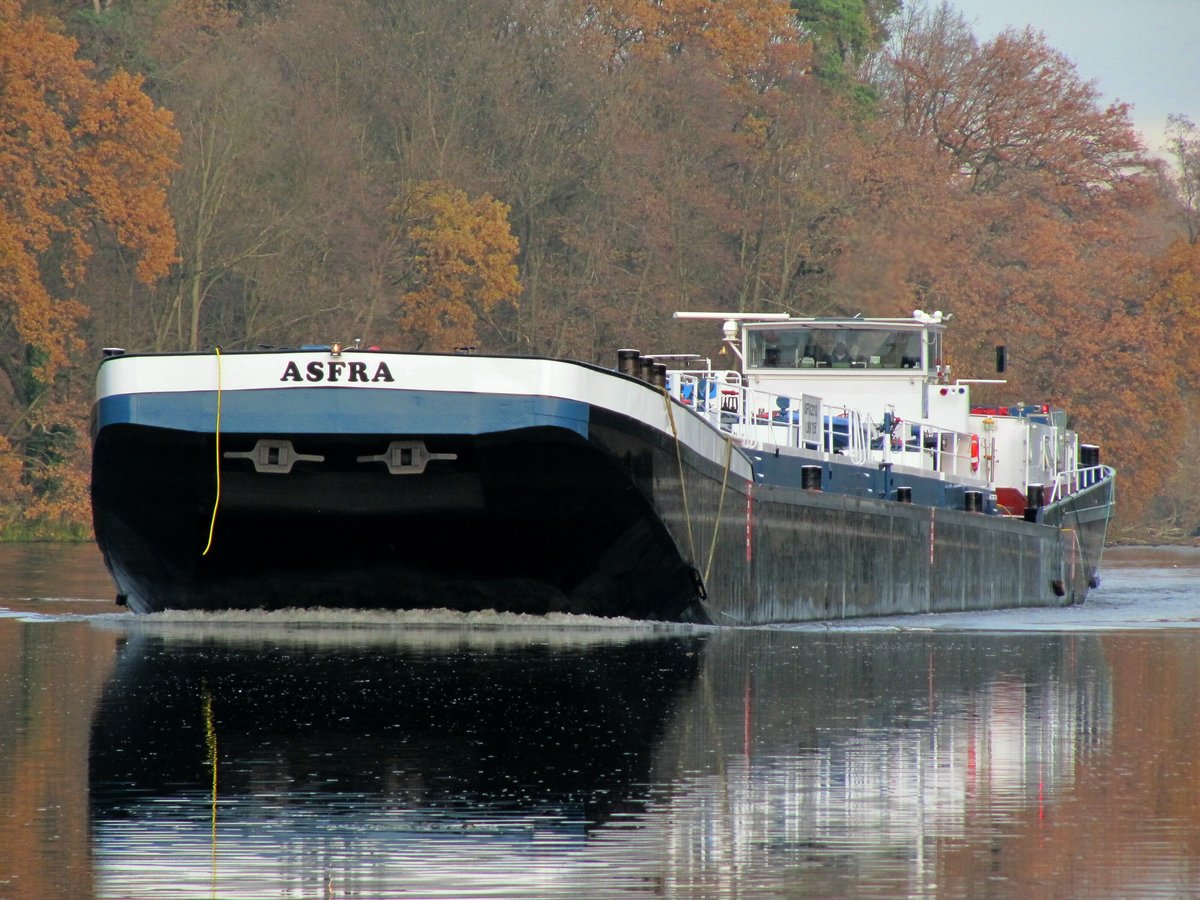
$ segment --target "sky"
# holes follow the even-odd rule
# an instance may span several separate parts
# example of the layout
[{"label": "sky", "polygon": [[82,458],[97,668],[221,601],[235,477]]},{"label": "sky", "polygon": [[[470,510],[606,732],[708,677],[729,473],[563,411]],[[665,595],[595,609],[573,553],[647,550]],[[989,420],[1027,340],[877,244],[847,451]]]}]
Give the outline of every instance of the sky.
[{"label": "sky", "polygon": [[1167,116],[1172,113],[1184,114],[1200,126],[1200,0],[948,0],[963,15],[980,41],[990,39],[1007,27],[1031,27],[1044,33],[1048,44],[1075,62],[1077,74],[1084,80],[1094,81],[1105,102],[1120,101],[1132,104],[1131,118],[1151,154],[1162,156]]}]

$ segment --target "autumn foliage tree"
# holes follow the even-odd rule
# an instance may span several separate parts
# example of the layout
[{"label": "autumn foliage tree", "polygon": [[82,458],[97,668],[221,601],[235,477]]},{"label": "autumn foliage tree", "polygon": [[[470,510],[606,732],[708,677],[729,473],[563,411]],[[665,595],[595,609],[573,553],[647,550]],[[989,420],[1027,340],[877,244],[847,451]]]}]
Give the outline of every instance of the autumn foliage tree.
[{"label": "autumn foliage tree", "polygon": [[1179,216],[1183,224],[1187,241],[1192,244],[1200,243],[1200,130],[1189,117],[1175,113],[1168,118],[1167,146],[1173,165],[1173,177],[1169,180],[1178,203]]},{"label": "autumn foliage tree", "polygon": [[153,105],[137,77],[121,71],[101,82],[90,78],[90,65],[76,57],[77,42],[57,31],[50,19],[24,14],[18,0],[0,0],[0,331],[3,336],[0,369],[7,380],[8,417],[0,449],[23,459],[21,467],[7,463],[0,471],[7,482],[0,490],[9,499],[34,489],[35,500],[56,496],[61,503],[31,507],[38,513],[80,518],[87,510],[79,467],[69,465],[86,438],[79,426],[82,398],[62,396],[72,361],[83,344],[79,331],[88,309],[76,296],[98,251],[118,247],[134,259],[137,277],[148,283],[162,276],[175,259],[174,227],[165,201],[177,140],[169,113]]},{"label": "autumn foliage tree", "polygon": [[1170,396],[1180,398],[1171,414],[1179,429],[1175,444],[1180,452],[1173,455],[1174,469],[1167,477],[1166,486],[1151,507],[1157,521],[1175,534],[1193,534],[1200,526],[1200,493],[1194,489],[1200,474],[1200,362],[1196,361],[1195,347],[1200,346],[1200,243],[1181,236],[1156,263],[1150,278],[1151,290],[1144,307],[1144,317],[1159,324],[1162,330],[1164,357],[1184,363],[1175,368],[1176,382]]},{"label": "autumn foliage tree", "polygon": [[744,0],[740,2],[714,3],[703,0],[676,0],[668,3],[655,0],[616,0],[602,4],[586,4],[591,33],[601,35],[611,43],[611,63],[616,66],[629,57],[663,58],[692,50],[703,52],[714,62],[720,74],[734,80],[762,80],[776,58],[791,59],[797,55],[797,23],[786,0]]},{"label": "autumn foliage tree", "polygon": [[400,291],[395,323],[379,323],[383,328],[399,328],[399,343],[426,350],[448,350],[478,343],[477,323],[487,321],[501,304],[514,302],[521,291],[515,261],[518,247],[508,222],[509,206],[486,195],[472,199],[463,190],[434,182],[416,184],[393,206],[394,226],[400,233],[395,278]]}]

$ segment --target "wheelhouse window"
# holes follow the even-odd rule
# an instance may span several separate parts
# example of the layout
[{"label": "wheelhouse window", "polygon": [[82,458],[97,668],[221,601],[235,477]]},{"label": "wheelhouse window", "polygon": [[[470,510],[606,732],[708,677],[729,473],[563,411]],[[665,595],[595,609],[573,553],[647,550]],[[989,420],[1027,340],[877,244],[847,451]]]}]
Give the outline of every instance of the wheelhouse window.
[{"label": "wheelhouse window", "polygon": [[922,369],[922,335],[928,335],[928,360],[935,365],[940,359],[940,334],[933,330],[841,327],[834,328],[765,326],[748,328],[744,362],[748,368],[824,369],[828,368],[865,369]]}]

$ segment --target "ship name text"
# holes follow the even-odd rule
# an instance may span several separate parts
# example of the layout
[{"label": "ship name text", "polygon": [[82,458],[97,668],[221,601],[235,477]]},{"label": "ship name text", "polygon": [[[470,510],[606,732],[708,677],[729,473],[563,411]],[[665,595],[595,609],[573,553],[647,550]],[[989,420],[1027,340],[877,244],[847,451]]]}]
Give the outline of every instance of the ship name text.
[{"label": "ship name text", "polygon": [[288,361],[280,381],[285,382],[368,383],[391,382],[395,380],[386,363],[381,361],[375,365],[373,373],[369,372],[368,363],[363,361],[351,361],[332,360],[328,361],[309,361],[302,371],[296,361]]}]

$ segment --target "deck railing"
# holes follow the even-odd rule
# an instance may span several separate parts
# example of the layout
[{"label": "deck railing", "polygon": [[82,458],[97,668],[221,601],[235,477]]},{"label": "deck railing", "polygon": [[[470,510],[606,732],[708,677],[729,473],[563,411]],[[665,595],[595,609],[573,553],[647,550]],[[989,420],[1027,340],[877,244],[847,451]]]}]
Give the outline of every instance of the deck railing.
[{"label": "deck railing", "polygon": [[1098,465],[1074,469],[1059,473],[1053,480],[1047,503],[1053,503],[1063,498],[1099,484],[1115,475],[1115,470],[1111,467],[1103,465]]},{"label": "deck railing", "polygon": [[798,448],[845,456],[859,465],[876,460],[957,476],[980,476],[978,450],[972,454],[971,435],[923,421],[895,421],[888,434],[871,417],[854,408],[828,403],[815,396],[790,397],[749,388],[738,371],[670,371],[667,385],[671,395],[716,426],[738,438],[744,446],[755,447],[765,444]]}]

